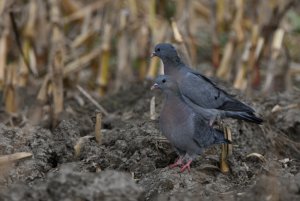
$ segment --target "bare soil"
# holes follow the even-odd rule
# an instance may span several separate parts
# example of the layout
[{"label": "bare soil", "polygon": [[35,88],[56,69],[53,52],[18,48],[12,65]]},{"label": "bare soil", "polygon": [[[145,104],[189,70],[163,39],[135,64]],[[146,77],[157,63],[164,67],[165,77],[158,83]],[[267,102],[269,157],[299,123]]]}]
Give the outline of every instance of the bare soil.
[{"label": "bare soil", "polygon": [[[244,100],[252,105],[265,120],[261,126],[234,120],[226,120],[225,124],[229,126],[233,135],[233,154],[229,160],[231,170],[228,174],[222,174],[218,168],[219,164],[220,146],[210,148],[205,153],[192,163],[192,172],[179,173],[179,169],[169,169],[168,165],[176,160],[176,155],[169,143],[162,136],[158,128],[158,122],[150,120],[149,113],[150,100],[154,93],[149,90],[149,84],[140,83],[98,101],[111,113],[108,117],[104,117],[102,125],[103,142],[100,146],[93,137],[83,136],[94,136],[95,107],[86,100],[85,106],[80,106],[72,95],[78,92],[67,93],[65,105],[66,111],[57,127],[50,129],[47,122],[36,126],[25,123],[19,126],[10,127],[4,119],[5,115],[1,114],[4,123],[0,124],[0,155],[10,154],[18,152],[32,152],[34,157],[21,160],[15,163],[0,166],[0,183],[1,187],[0,200],[28,201],[37,200],[169,200],[300,200],[300,108],[287,108],[277,112],[270,112],[276,104],[283,107],[300,102],[300,92],[295,91],[290,93],[278,94],[266,97],[258,96],[251,99]],[[75,156],[74,147],[80,138],[83,141],[79,155]],[[157,113],[160,109],[162,100],[161,95],[156,94]],[[260,153],[264,158],[247,156],[252,153]]]}]

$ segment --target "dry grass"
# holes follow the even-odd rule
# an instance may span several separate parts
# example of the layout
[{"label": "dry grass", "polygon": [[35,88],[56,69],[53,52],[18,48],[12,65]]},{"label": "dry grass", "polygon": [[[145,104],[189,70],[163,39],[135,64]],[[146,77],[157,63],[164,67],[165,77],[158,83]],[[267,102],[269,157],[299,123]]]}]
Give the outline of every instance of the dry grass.
[{"label": "dry grass", "polygon": [[[79,0],[50,0],[40,1],[36,0],[20,1],[3,0],[0,4],[0,89],[4,94],[5,111],[9,113],[18,113],[21,109],[18,104],[22,99],[18,93],[18,89],[36,87],[40,89],[36,95],[41,109],[46,104],[51,104],[52,122],[55,126],[64,107],[64,96],[63,91],[67,89],[64,84],[66,80],[71,80],[73,87],[78,84],[86,86],[100,96],[118,90],[131,81],[153,78],[159,73],[160,61],[156,58],[150,60],[150,53],[155,44],[166,41],[176,44],[187,63],[193,66],[199,66],[203,61],[211,64],[210,74],[214,74],[222,79],[232,82],[236,88],[251,91],[255,88],[261,88],[265,95],[274,89],[274,79],[278,76],[274,69],[278,68],[277,61],[290,48],[285,45],[284,36],[294,33],[286,17],[287,12],[299,13],[298,0],[256,1],[232,0],[220,0],[210,1],[206,0],[190,1],[174,0],[170,1],[144,0],[126,0],[122,1],[114,0],[91,0],[87,1]],[[289,70],[285,70],[282,75],[284,88],[292,89],[291,78],[295,75]],[[299,72],[297,61],[289,57],[287,62],[292,63],[293,72]],[[203,56],[202,48],[207,48],[209,57]],[[203,39],[203,34],[208,34],[207,38]],[[38,114],[34,121],[40,119]]]}]

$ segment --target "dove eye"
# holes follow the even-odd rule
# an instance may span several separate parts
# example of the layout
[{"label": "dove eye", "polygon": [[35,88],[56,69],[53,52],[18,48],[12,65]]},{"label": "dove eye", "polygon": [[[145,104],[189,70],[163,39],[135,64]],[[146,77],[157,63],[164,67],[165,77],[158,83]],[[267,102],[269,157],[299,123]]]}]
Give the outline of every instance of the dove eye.
[{"label": "dove eye", "polygon": [[165,83],[167,81],[164,79],[163,78],[162,83]]},{"label": "dove eye", "polygon": [[160,48],[157,48],[157,51],[160,52]]}]

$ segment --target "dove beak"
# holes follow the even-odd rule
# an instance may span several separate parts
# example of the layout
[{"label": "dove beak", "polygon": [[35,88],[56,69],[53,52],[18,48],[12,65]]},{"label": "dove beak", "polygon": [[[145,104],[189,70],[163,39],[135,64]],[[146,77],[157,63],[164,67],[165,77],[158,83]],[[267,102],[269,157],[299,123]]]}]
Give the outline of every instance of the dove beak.
[{"label": "dove beak", "polygon": [[154,83],[151,88],[151,90],[153,90],[159,88],[159,85],[156,83]]},{"label": "dove beak", "polygon": [[152,52],[151,57],[152,58],[158,55],[154,52]]}]

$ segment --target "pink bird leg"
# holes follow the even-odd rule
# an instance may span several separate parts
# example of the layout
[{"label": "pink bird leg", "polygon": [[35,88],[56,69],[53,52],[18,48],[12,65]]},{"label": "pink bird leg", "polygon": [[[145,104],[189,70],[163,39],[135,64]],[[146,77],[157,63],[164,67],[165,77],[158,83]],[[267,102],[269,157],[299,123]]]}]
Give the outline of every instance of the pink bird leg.
[{"label": "pink bird leg", "polygon": [[181,173],[185,171],[187,169],[189,173],[190,171],[190,165],[192,161],[193,160],[189,160],[185,165],[184,164],[180,170]]},{"label": "pink bird leg", "polygon": [[175,163],[169,165],[169,169],[170,167],[171,169],[176,167],[182,165],[183,163],[182,157],[179,157],[175,162]]}]

